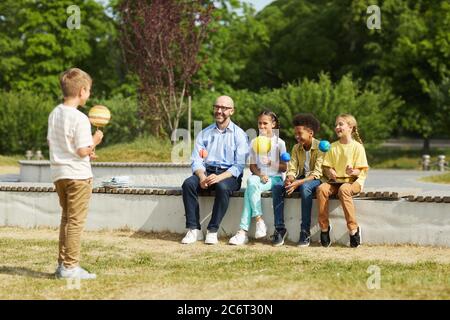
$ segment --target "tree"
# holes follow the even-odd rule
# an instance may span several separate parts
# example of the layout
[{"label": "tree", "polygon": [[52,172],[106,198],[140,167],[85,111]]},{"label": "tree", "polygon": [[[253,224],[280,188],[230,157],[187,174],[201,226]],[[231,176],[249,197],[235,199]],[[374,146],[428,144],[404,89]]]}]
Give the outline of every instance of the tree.
[{"label": "tree", "polygon": [[7,90],[28,90],[41,93],[50,93],[54,96],[60,96],[58,81],[58,75],[67,68],[76,66],[86,70],[94,79],[94,90],[106,95],[120,83],[121,68],[120,64],[121,58],[116,43],[116,33],[113,19],[107,15],[103,6],[93,0],[80,1],[78,4],[80,11],[81,24],[79,29],[68,29],[67,21],[72,13],[66,11],[74,2],[70,0],[40,0],[36,1],[26,0],[1,0],[0,5],[0,87]]},{"label": "tree", "polygon": [[198,55],[206,62],[201,67],[198,73],[195,77],[195,81],[198,85],[199,89],[204,89],[224,92],[228,91],[231,87],[240,87],[242,71],[250,61],[254,59],[253,54],[259,47],[268,45],[269,38],[266,26],[261,22],[256,19],[256,13],[254,8],[246,2],[242,2],[238,0],[223,0],[215,1],[217,7],[213,12],[213,18],[211,22],[211,31],[207,36]]},{"label": "tree", "polygon": [[161,124],[167,130],[172,131],[178,128],[180,119],[186,109],[185,98],[189,92],[193,76],[198,70],[201,63],[197,57],[201,45],[207,34],[213,8],[211,3],[200,0],[154,0],[150,2],[143,0],[132,1],[124,0],[120,6],[121,30],[121,40],[127,59],[140,79],[140,89],[141,97],[144,101],[141,105],[141,116],[145,119],[150,120],[154,135],[158,135]]},{"label": "tree", "polygon": [[438,119],[448,119],[448,109],[444,108],[437,98],[436,86],[445,86],[445,82],[450,76],[450,3],[445,0],[428,1],[424,0],[411,0],[407,1],[393,0],[386,0],[381,4],[382,20],[382,32],[371,32],[366,47],[368,57],[373,73],[373,78],[389,83],[395,94],[402,97],[405,102],[405,107],[399,110],[399,117],[401,127],[424,138],[424,149],[429,150],[429,139],[435,134],[441,131],[441,127],[444,123]]}]

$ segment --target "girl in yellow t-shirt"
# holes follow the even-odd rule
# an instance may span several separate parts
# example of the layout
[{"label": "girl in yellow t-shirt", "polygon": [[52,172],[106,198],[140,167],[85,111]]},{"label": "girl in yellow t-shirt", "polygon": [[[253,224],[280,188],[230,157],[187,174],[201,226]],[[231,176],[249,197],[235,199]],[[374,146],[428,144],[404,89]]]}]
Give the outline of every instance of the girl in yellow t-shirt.
[{"label": "girl in yellow t-shirt", "polygon": [[344,211],[350,238],[350,246],[356,248],[362,243],[361,230],[356,221],[355,209],[352,196],[360,192],[363,188],[369,166],[368,165],[364,147],[358,132],[356,119],[351,114],[341,114],[336,118],[335,131],[339,140],[331,144],[330,150],[326,154],[322,166],[324,175],[327,180],[327,182],[320,185],[317,190],[317,197],[319,209],[319,225],[321,229],[320,239],[322,246],[327,247],[331,245],[330,233],[331,227],[329,223],[329,210],[328,205],[330,196],[337,194]]}]

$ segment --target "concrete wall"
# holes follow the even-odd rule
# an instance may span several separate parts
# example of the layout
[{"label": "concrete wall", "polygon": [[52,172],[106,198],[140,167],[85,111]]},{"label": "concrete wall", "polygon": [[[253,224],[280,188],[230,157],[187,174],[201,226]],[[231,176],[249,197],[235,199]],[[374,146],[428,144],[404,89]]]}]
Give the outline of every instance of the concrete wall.
[{"label": "concrete wall", "polygon": [[[445,246],[450,247],[450,203],[423,203],[403,201],[355,200],[358,221],[363,231],[363,242],[369,244],[407,244]],[[184,209],[181,196],[116,194],[95,194],[92,199],[86,229],[91,230],[129,228],[133,230],[184,233],[185,229]],[[0,192],[0,226],[9,226],[34,227],[42,226],[59,227],[60,211],[56,192],[7,192]],[[348,246],[348,236],[343,212],[337,200],[330,200],[330,217],[333,227],[332,240]],[[285,221],[289,233],[288,240],[298,241],[300,228],[300,199],[285,199]],[[230,206],[221,226],[220,235],[226,238],[237,231],[244,198],[237,197],[231,199]],[[213,197],[200,197],[200,203],[202,226],[205,232],[214,199]],[[269,227],[269,234],[273,232],[272,198],[262,198],[265,221]],[[312,241],[318,241],[319,231],[317,224],[316,202],[314,203],[313,216]],[[250,230],[250,235],[254,235],[254,222]]]},{"label": "concrete wall", "polygon": [[[132,181],[132,185],[136,186],[157,187],[180,187],[185,179],[192,175],[190,165],[163,163],[109,163],[93,162],[92,167],[94,178],[94,183],[98,185],[104,180],[108,179],[114,176],[130,176]],[[49,161],[20,161],[20,182],[28,182],[51,183],[50,165]],[[242,187],[246,187],[246,177],[250,176],[250,172],[247,167],[244,171],[244,178],[242,183]]]}]

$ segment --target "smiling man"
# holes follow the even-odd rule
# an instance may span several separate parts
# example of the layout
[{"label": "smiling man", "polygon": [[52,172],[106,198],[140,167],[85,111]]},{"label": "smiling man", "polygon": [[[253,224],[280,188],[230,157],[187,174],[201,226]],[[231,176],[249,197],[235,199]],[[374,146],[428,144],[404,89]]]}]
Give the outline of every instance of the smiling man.
[{"label": "smiling man", "polygon": [[248,137],[244,131],[230,120],[235,111],[233,100],[227,96],[219,96],[213,106],[215,123],[202,130],[197,137],[191,159],[193,175],[184,181],[182,186],[183,194],[183,201],[185,209],[187,234],[182,240],[182,244],[189,244],[205,239],[201,230],[199,210],[198,193],[201,189],[215,191],[215,199],[211,218],[207,228],[205,244],[218,244],[217,230],[228,208],[230,195],[235,191],[240,190],[242,178],[248,152]]}]

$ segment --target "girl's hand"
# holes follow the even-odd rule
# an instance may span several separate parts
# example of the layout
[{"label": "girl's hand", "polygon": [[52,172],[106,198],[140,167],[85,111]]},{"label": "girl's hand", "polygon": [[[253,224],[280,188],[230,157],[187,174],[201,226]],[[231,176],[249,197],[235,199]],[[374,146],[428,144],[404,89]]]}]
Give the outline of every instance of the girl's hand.
[{"label": "girl's hand", "polygon": [[360,170],[358,169],[353,169],[352,166],[348,165],[347,164],[346,170],[346,174],[352,176],[358,176],[360,174]]},{"label": "girl's hand", "polygon": [[269,178],[267,175],[262,175],[261,177],[260,175],[261,182],[265,184],[268,182]]},{"label": "girl's hand", "polygon": [[270,166],[271,164],[271,159],[270,161],[269,157],[265,156],[261,156],[260,159],[261,163],[267,166]]},{"label": "girl's hand", "polygon": [[336,171],[332,168],[329,168],[328,171],[328,178],[331,180],[336,180],[337,176],[337,175]]}]

